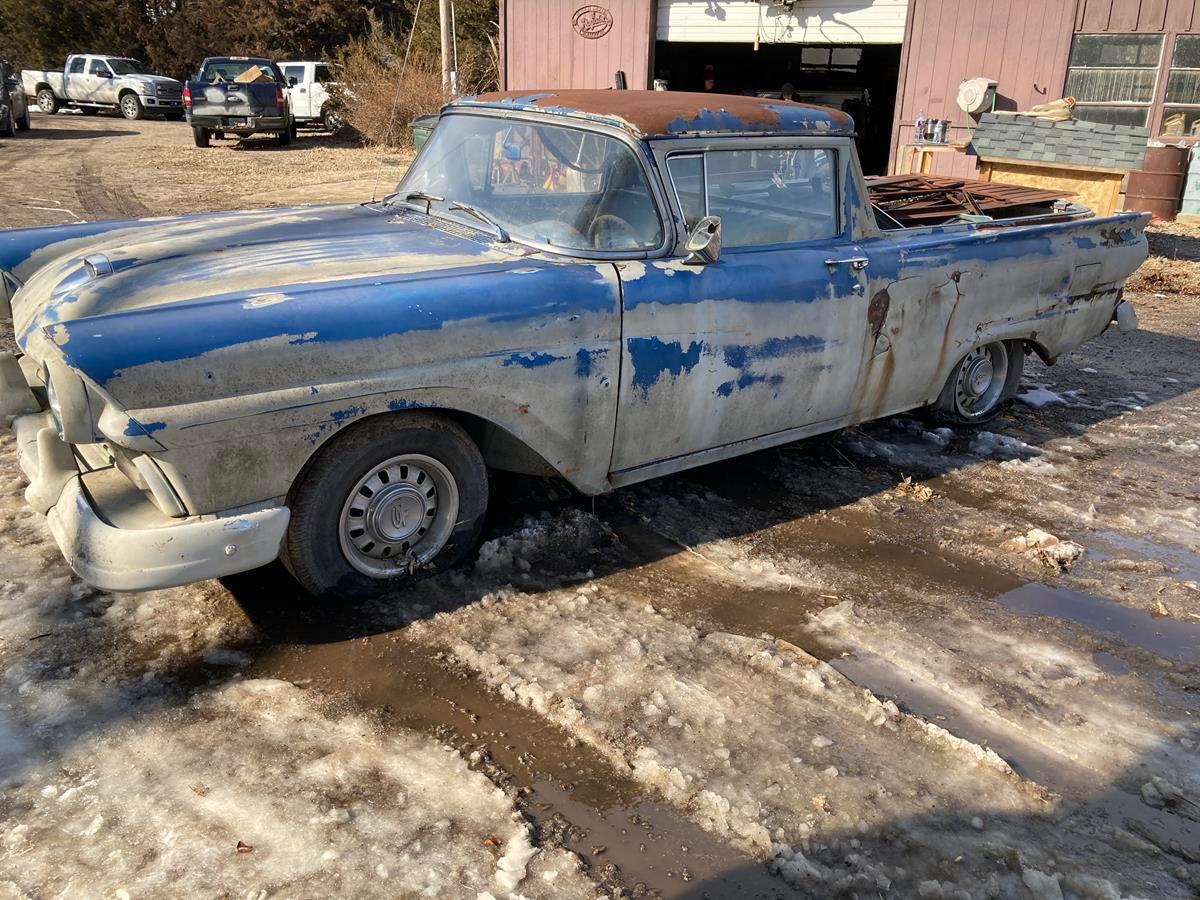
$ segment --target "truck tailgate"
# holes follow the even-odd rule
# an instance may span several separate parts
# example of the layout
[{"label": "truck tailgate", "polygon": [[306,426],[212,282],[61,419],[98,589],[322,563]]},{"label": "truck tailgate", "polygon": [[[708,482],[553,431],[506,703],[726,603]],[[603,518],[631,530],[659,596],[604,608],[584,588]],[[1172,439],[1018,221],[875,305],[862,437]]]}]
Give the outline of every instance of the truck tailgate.
[{"label": "truck tailgate", "polygon": [[250,83],[222,82],[213,83],[190,81],[187,85],[192,101],[192,113],[197,116],[244,117],[250,118],[278,116],[283,115],[281,105],[278,101],[279,86],[273,82]]}]

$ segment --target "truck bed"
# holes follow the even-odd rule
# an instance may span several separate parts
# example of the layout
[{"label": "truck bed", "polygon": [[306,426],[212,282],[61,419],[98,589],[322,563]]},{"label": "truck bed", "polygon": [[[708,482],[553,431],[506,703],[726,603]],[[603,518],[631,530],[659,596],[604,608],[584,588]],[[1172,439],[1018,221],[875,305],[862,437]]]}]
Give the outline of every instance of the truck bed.
[{"label": "truck bed", "polygon": [[980,222],[989,220],[1064,215],[1075,217],[1084,213],[1085,209],[1067,202],[1074,194],[989,181],[972,180],[925,174],[906,174],[865,179],[879,226],[885,230],[923,227],[958,222]]}]

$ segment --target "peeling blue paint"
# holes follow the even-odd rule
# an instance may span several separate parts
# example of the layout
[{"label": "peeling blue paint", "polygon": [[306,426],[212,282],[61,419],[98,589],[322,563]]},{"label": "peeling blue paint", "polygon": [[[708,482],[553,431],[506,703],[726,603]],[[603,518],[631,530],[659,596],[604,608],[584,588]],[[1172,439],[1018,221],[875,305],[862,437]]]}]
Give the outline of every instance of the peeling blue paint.
[{"label": "peeling blue paint", "polygon": [[567,358],[540,352],[533,352],[528,354],[512,353],[501,364],[506,367],[516,365],[529,369],[542,367]]},{"label": "peeling blue paint", "polygon": [[827,345],[825,339],[815,335],[795,335],[790,337],[772,338],[755,345],[729,345],[724,348],[723,354],[725,363],[732,368],[742,369],[753,360],[778,358],[808,352],[819,352],[825,350]]},{"label": "peeling blue paint", "polygon": [[401,411],[405,410],[426,408],[429,404],[403,399],[393,399],[387,403],[389,409],[393,411]]},{"label": "peeling blue paint", "polygon": [[1095,249],[1097,246],[1096,242],[1089,236],[1077,236],[1073,238],[1074,246],[1084,249]]},{"label": "peeling blue paint", "polygon": [[784,382],[784,376],[779,374],[767,376],[744,373],[737,380],[723,382],[715,389],[714,394],[723,397],[729,397],[737,390],[743,390],[756,384],[767,383],[774,387],[778,387]]},{"label": "peeling blue paint", "polygon": [[166,428],[166,422],[156,422],[142,423],[132,418],[129,418],[124,429],[124,435],[130,437],[145,436],[150,437],[155,432]]},{"label": "peeling blue paint", "polygon": [[335,424],[339,426],[361,414],[366,413],[366,407],[361,405],[344,408],[346,409],[336,410],[330,413],[329,417]]},{"label": "peeling blue paint", "polygon": [[598,359],[605,356],[608,352],[606,348],[594,350],[589,350],[585,348],[580,348],[576,355],[575,373],[577,377],[584,378],[588,377],[592,374],[594,362]]},{"label": "peeling blue paint", "polygon": [[652,338],[631,338],[627,340],[627,347],[633,365],[632,384],[644,397],[665,371],[676,377],[691,370],[699,361],[704,343],[692,340],[685,351],[680,341],[666,342]]}]

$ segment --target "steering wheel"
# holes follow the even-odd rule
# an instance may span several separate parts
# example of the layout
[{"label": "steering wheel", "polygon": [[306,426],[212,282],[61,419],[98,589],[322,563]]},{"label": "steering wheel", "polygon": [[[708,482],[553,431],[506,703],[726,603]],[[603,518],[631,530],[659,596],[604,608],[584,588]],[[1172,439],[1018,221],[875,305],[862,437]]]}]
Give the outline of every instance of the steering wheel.
[{"label": "steering wheel", "polygon": [[601,214],[592,221],[588,231],[588,238],[594,249],[605,250],[620,250],[635,249],[639,243],[639,238],[637,232],[625,219],[613,214]]}]

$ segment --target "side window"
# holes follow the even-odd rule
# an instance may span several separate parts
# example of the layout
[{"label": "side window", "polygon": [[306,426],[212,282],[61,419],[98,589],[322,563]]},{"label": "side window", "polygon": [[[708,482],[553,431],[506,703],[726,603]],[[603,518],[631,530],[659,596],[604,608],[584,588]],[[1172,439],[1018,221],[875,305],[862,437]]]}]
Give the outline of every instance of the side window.
[{"label": "side window", "polygon": [[304,66],[284,66],[283,73],[285,82],[290,83],[290,79],[294,77],[298,83],[304,83]]},{"label": "side window", "polygon": [[74,57],[71,61],[68,70],[68,74],[80,74],[84,73],[86,61],[84,57]]},{"label": "side window", "polygon": [[704,174],[708,213],[722,218],[722,242],[725,247],[755,246],[833,238],[839,233],[835,152],[822,149],[748,149],[706,152]]},{"label": "side window", "polygon": [[92,60],[89,67],[89,75],[102,76],[106,74],[111,74],[111,71],[106,63],[102,60]]},{"label": "side window", "polygon": [[702,153],[670,156],[667,162],[669,176],[685,221],[686,229],[690,233],[697,223],[706,213],[706,206],[704,176],[704,161]]},{"label": "side window", "polygon": [[318,64],[315,68],[314,80],[319,83],[325,84],[335,80],[328,65],[322,64]]}]

